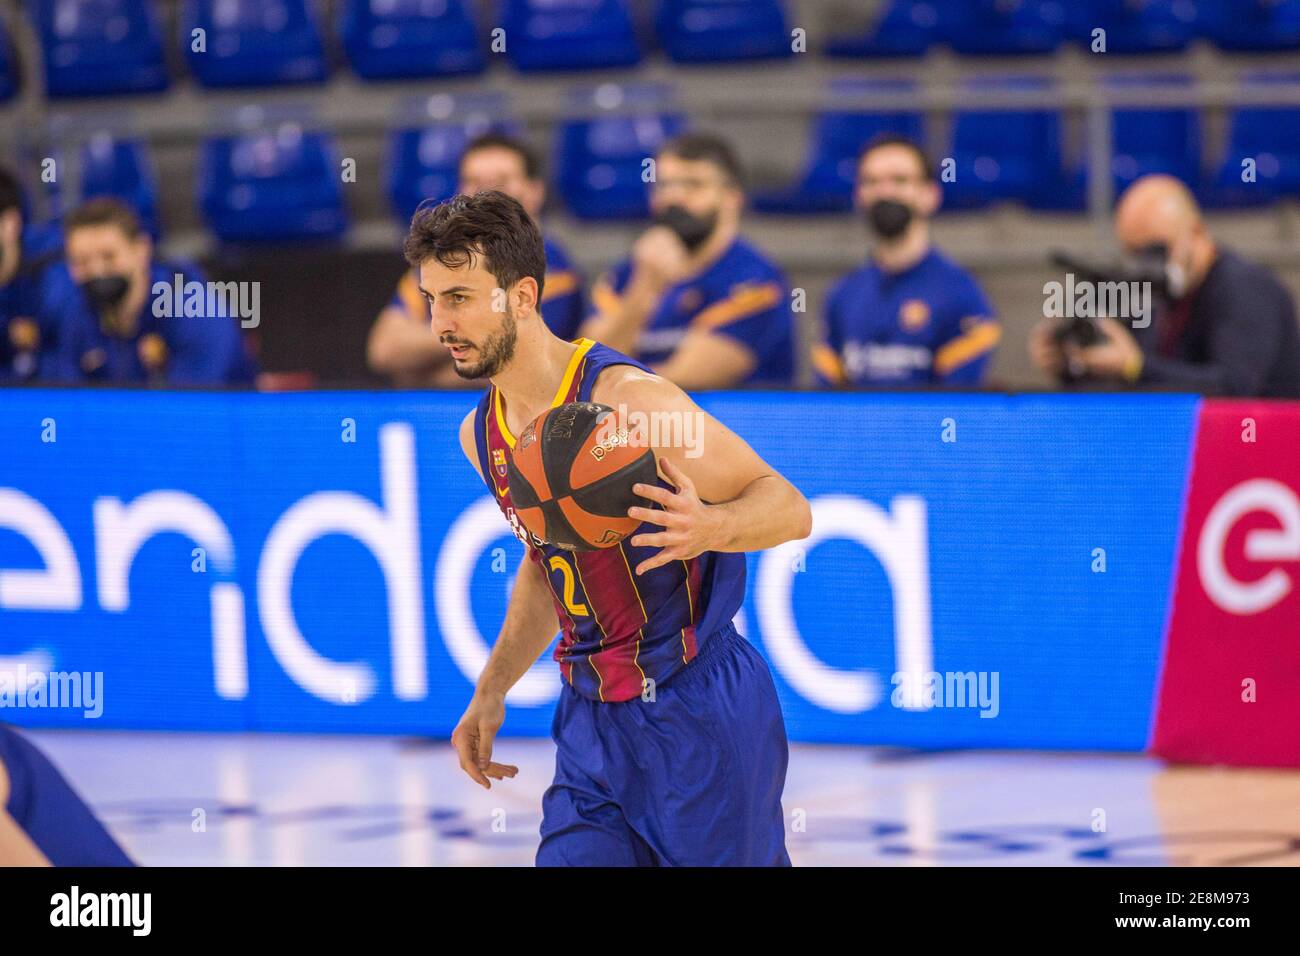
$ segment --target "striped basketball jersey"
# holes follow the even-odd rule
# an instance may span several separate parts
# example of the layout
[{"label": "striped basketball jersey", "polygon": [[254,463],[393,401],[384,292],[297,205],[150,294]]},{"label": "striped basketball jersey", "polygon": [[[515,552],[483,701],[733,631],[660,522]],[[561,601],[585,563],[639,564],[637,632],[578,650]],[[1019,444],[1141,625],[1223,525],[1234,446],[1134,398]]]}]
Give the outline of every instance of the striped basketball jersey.
[{"label": "striped basketball jersey", "polygon": [[[516,517],[507,483],[508,463],[516,440],[507,426],[503,399],[493,384],[479,401],[474,422],[478,460],[484,480],[515,533],[547,576],[562,634],[554,654],[564,678],[580,695],[603,702],[620,702],[642,696],[651,681],[659,685],[694,659],[708,640],[734,617],[743,599],[746,567],[743,553],[706,552],[688,561],[676,560],[637,576],[633,569],[660,549],[631,545],[631,534],[617,546],[594,551],[572,552],[550,545],[528,532]],[[641,363],[588,339],[581,339],[552,401],[552,406],[589,400],[599,373],[609,365],[625,364],[646,369]],[[646,522],[635,533],[655,533],[663,528]]]}]

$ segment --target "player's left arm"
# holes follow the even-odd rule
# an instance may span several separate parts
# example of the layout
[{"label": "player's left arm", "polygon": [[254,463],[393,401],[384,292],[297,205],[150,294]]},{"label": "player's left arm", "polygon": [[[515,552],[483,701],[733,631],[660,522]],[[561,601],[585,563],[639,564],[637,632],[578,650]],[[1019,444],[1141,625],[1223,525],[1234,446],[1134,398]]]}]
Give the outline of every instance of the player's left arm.
[{"label": "player's left arm", "polygon": [[810,535],[812,527],[811,510],[804,496],[786,479],[760,457],[745,441],[694,403],[679,387],[659,376],[645,373],[630,366],[614,366],[601,375],[592,394],[592,400],[613,407],[624,423],[637,428],[651,422],[652,431],[641,440],[659,438],[661,446],[656,448],[660,472],[676,491],[638,483],[633,491],[660,504],[660,508],[631,507],[628,516],[660,526],[662,531],[634,535],[632,545],[661,548],[657,554],[637,565],[638,574],[677,560],[687,560],[707,551],[740,552],[761,550]]}]

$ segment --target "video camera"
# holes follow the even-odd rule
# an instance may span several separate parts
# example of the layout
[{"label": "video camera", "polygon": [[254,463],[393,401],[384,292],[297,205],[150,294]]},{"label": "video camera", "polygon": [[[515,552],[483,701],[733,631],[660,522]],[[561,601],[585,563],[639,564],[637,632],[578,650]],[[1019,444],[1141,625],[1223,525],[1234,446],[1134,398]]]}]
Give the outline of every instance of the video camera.
[{"label": "video camera", "polygon": [[[1144,296],[1149,312],[1146,318],[1153,319],[1179,297],[1177,277],[1172,276],[1167,247],[1163,244],[1152,244],[1135,253],[1104,261],[1081,257],[1057,249],[1050,254],[1051,264],[1067,272],[1066,294],[1067,311],[1052,335],[1059,346],[1069,344],[1084,348],[1100,343],[1105,339],[1098,320],[1103,316],[1124,320],[1133,318],[1132,314],[1117,314],[1105,308],[1108,298],[1104,293],[1118,290],[1125,293],[1124,301],[1131,306],[1135,299],[1128,297],[1129,289],[1136,298]],[[1085,300],[1093,306],[1086,309],[1074,309],[1076,288],[1090,295]],[[1082,371],[1066,367],[1064,378],[1073,381],[1082,377]]]}]

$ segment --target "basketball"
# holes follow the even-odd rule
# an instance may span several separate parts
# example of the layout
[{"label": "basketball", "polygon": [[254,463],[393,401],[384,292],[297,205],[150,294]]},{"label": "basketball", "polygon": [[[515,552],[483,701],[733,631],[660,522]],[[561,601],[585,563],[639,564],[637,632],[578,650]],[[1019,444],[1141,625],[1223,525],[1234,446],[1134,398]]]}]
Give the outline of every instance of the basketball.
[{"label": "basketball", "polygon": [[626,429],[615,430],[614,409],[597,403],[577,402],[554,407],[533,420],[522,432],[508,464],[508,485],[517,517],[531,533],[562,549],[587,552],[617,545],[641,523],[626,514],[631,506],[653,507],[653,502],[632,493],[634,483],[657,483],[654,449],[631,443]]}]

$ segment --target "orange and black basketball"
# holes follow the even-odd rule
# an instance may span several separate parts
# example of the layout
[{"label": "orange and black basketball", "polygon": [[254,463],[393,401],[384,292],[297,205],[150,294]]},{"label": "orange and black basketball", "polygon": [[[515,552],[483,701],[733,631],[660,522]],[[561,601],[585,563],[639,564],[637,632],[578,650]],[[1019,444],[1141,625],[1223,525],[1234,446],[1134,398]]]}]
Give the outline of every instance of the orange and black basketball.
[{"label": "orange and black basketball", "polygon": [[614,547],[641,524],[626,515],[631,506],[653,507],[653,502],[632,493],[634,483],[656,484],[655,452],[648,446],[630,441],[626,429],[616,428],[613,408],[591,402],[576,402],[555,407],[537,417],[522,431],[507,467],[511,501],[519,519],[531,533],[558,547],[577,552]]}]

